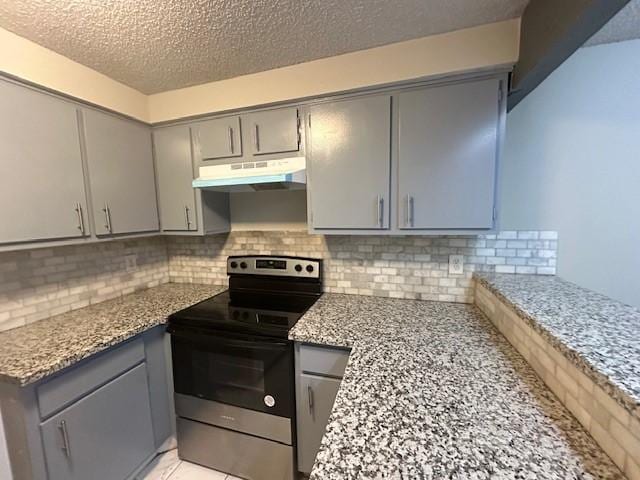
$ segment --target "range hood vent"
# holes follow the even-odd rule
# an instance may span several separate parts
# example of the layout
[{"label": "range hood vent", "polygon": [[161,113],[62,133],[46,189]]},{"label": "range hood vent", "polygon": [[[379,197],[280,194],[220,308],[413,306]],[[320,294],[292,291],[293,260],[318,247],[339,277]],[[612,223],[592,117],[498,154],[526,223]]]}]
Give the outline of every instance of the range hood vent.
[{"label": "range hood vent", "polygon": [[306,185],[306,162],[305,157],[294,157],[281,159],[250,162],[239,162],[199,167],[199,178],[192,182],[193,187],[208,190],[232,192],[243,192],[269,190],[291,190],[304,189]]}]

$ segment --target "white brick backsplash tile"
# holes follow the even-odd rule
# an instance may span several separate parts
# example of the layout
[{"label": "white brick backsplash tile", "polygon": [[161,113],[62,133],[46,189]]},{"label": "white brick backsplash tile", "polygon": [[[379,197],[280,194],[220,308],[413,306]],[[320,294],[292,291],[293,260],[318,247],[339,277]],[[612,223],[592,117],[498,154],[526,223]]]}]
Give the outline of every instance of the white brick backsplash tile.
[{"label": "white brick backsplash tile", "polygon": [[[0,253],[0,331],[44,318],[60,312],[78,308],[169,281],[188,283],[226,284],[226,256],[234,254],[284,254],[323,258],[325,262],[325,290],[332,292],[473,303],[473,285],[469,276],[475,271],[515,272],[514,261],[520,266],[535,267],[524,259],[516,257],[516,248],[529,248],[537,261],[538,273],[555,273],[556,234],[540,232],[537,236],[528,231],[523,236],[544,239],[544,243],[528,246],[519,231],[506,231],[488,235],[427,237],[417,236],[332,236],[310,235],[305,232],[242,232],[202,237],[160,237],[137,240],[122,240],[98,244],[38,249],[28,251]],[[464,254],[464,276],[448,276],[449,254]],[[124,255],[138,254],[138,269],[134,272],[124,272]],[[525,242],[525,246],[509,247],[509,242]]]},{"label": "white brick backsplash tile", "polygon": [[[309,235],[303,232],[252,232],[232,233],[228,236],[190,237],[174,237],[167,239],[171,281],[202,281],[212,283],[225,283],[224,260],[230,252],[238,253],[247,246],[241,244],[260,245],[260,252],[267,254],[282,254],[287,252],[293,255],[315,256],[325,259],[325,290],[340,293],[347,289],[370,292],[374,295],[395,296],[428,300],[439,300],[473,302],[473,288],[469,278],[465,278],[465,283],[458,283],[459,277],[450,277],[448,273],[448,256],[453,253],[464,254],[465,276],[476,270],[493,271],[515,257],[515,249],[505,249],[509,240],[517,241],[519,231],[500,232],[496,235],[434,237],[406,236],[331,236]],[[526,259],[517,259],[518,265],[527,266]],[[223,265],[221,269],[212,275],[207,274],[216,270],[215,264]],[[538,266],[548,267],[547,262],[543,261]],[[199,255],[198,263],[191,255]],[[529,232],[526,236],[539,238]],[[350,283],[336,283],[333,279]],[[508,270],[515,273],[515,267]],[[502,252],[495,251],[501,246]]]},{"label": "white brick backsplash tile", "polygon": [[[29,251],[0,253],[0,272],[11,272],[11,281],[0,279],[0,311],[10,314],[10,319],[5,318],[6,314],[0,314],[0,331],[16,327],[84,306],[118,296],[136,289],[167,282],[169,278],[168,261],[164,239],[158,237],[138,240],[122,240],[92,245],[84,245],[37,249]],[[137,254],[138,269],[134,275],[124,271],[124,257],[128,254]],[[1,294],[9,291],[9,295],[4,299]]]},{"label": "white brick backsplash tile", "polygon": [[516,273],[521,274],[536,274],[536,267],[532,266],[516,266]]},{"label": "white brick backsplash tile", "polygon": [[629,480],[640,480],[640,461],[635,461],[629,456],[627,456],[624,472]]},{"label": "white brick backsplash tile", "polygon": [[[550,389],[585,428],[619,468],[625,472],[628,478],[640,480],[640,422],[627,410],[583,373],[559,350],[554,347],[523,320],[516,315],[514,311],[483,286],[475,283],[475,303],[530,364]],[[514,334],[515,329],[523,329],[519,335]]]},{"label": "white brick backsplash tile", "polygon": [[527,241],[525,240],[511,240],[507,241],[507,248],[512,249],[520,249],[527,248]]},{"label": "white brick backsplash tile", "polygon": [[515,266],[507,265],[496,265],[495,270],[496,273],[515,273]]},{"label": "white brick backsplash tile", "polygon": [[537,231],[518,231],[517,239],[531,240],[535,240],[539,238],[539,232]]},{"label": "white brick backsplash tile", "polygon": [[518,238],[518,232],[516,231],[502,231],[497,234],[497,238],[500,239],[506,239],[504,240],[514,239]]},{"label": "white brick backsplash tile", "polygon": [[590,427],[589,432],[596,441],[619,468],[624,469],[626,455],[625,451],[615,438],[610,435],[608,431],[597,422],[592,422]]}]

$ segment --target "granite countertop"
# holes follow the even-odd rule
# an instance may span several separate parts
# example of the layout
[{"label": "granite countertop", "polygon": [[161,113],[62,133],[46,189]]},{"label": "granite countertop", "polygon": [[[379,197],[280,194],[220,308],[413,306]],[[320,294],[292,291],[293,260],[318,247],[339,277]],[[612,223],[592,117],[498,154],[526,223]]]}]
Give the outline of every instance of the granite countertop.
[{"label": "granite countertop", "polygon": [[310,479],[438,479],[442,478],[503,479],[623,479],[622,474],[536,375],[526,362],[476,307],[468,305],[335,294],[324,294],[291,331],[289,338],[303,342],[353,348]]},{"label": "granite countertop", "polygon": [[223,291],[226,287],[210,285],[176,284],[165,284],[159,286],[42,320],[35,323],[0,333],[0,381],[24,386],[57,372],[109,347],[113,346],[166,321],[168,315]]},{"label": "granite countertop", "polygon": [[554,276],[499,274],[483,274],[474,275],[478,281],[516,311],[525,321],[551,344],[559,350],[581,370],[615,399],[633,415],[640,417],[640,311],[632,307]]}]

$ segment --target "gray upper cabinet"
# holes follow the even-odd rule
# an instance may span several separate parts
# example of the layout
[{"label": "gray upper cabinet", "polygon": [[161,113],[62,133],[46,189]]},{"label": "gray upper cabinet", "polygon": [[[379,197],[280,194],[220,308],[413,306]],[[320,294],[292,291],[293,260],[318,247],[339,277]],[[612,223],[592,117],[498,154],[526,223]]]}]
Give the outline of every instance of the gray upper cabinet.
[{"label": "gray upper cabinet", "polygon": [[295,152],[299,150],[301,141],[299,121],[298,108],[293,107],[256,112],[247,115],[251,138],[251,151],[252,155],[272,154],[290,152]]},{"label": "gray upper cabinet", "polygon": [[5,243],[68,239],[83,237],[89,232],[77,114],[75,105],[57,98],[10,82],[0,81],[0,212],[0,244]]},{"label": "gray upper cabinet", "polygon": [[198,227],[197,221],[195,192],[192,186],[193,174],[193,168],[190,131],[188,126],[179,125],[171,127],[155,129],[153,135],[154,141],[158,196],[161,226],[163,231],[196,231]]},{"label": "gray upper cabinet", "polygon": [[157,231],[159,227],[150,129],[144,125],[95,110],[85,109],[83,113],[85,132],[88,171],[96,234],[101,235]]},{"label": "gray upper cabinet", "polygon": [[385,229],[389,227],[390,172],[391,96],[381,95],[321,104],[310,107],[309,120],[309,193],[311,226],[317,229]]},{"label": "gray upper cabinet", "polygon": [[397,203],[398,227],[402,229],[491,229],[494,223],[494,198],[500,110],[499,101],[500,79],[492,79],[433,87],[398,94],[398,186]]},{"label": "gray upper cabinet", "polygon": [[197,154],[197,160],[202,161],[242,156],[241,125],[239,116],[230,116],[199,122],[192,126],[194,138],[194,142]]},{"label": "gray upper cabinet", "polygon": [[42,423],[41,428],[43,446],[50,480],[110,480],[127,478],[155,449],[146,369],[144,362]]}]

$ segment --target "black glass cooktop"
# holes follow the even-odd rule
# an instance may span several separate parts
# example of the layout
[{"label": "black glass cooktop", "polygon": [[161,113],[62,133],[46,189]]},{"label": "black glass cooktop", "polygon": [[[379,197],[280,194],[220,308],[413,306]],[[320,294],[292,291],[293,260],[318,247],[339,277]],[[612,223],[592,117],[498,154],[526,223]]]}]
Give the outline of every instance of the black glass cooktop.
[{"label": "black glass cooktop", "polygon": [[228,290],[217,295],[176,313],[169,317],[169,325],[174,327],[181,326],[200,329],[217,330],[268,336],[282,338],[286,338],[289,331],[306,311],[320,296],[308,294],[246,292],[232,292]]}]

